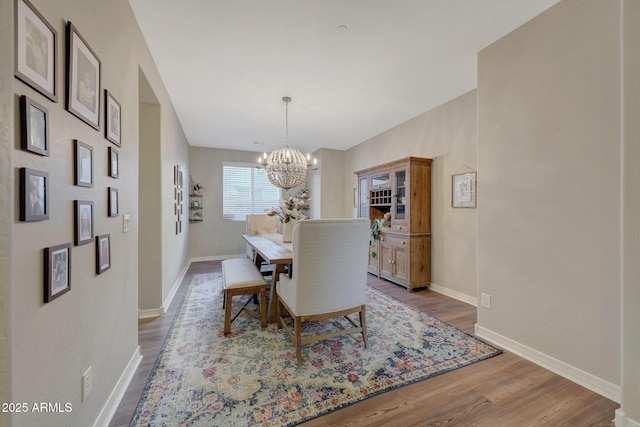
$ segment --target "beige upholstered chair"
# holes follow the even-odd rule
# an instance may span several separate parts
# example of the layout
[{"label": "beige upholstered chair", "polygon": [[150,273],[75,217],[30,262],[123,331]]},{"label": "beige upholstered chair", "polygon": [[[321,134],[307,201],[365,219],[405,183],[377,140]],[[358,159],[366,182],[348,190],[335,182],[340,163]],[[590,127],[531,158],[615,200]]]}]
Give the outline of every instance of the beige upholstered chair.
[{"label": "beige upholstered chair", "polygon": [[[346,334],[361,333],[366,349],[367,341],[365,314],[365,288],[367,281],[369,234],[369,220],[364,218],[356,219],[318,219],[299,221],[293,230],[293,269],[291,278],[286,274],[281,274],[277,286],[279,301],[277,311],[278,325],[285,328],[296,348],[298,364],[302,362],[301,347],[311,342]],[[351,327],[316,336],[301,337],[301,326],[303,322],[328,319],[344,316],[351,322]],[[293,319],[293,331],[281,314],[283,308],[287,310]],[[346,315],[359,312],[359,325]]]},{"label": "beige upholstered chair", "polygon": [[[269,216],[265,214],[250,214],[246,216],[246,234],[275,234],[279,232],[275,216]],[[250,245],[247,245],[247,255],[250,259],[254,259],[254,254]]]}]

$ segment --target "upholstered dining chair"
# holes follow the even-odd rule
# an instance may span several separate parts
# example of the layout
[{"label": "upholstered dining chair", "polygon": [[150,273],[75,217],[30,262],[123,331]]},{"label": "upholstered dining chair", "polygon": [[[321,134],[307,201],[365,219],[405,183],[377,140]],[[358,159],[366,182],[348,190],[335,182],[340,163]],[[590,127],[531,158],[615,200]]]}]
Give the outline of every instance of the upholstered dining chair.
[{"label": "upholstered dining chair", "polygon": [[[278,328],[284,327],[295,347],[298,365],[302,363],[301,347],[305,345],[320,340],[348,334],[362,333],[364,348],[368,347],[365,316],[365,288],[367,281],[368,253],[370,222],[365,217],[355,219],[314,219],[297,222],[293,232],[293,261],[292,276],[281,274],[277,286],[277,293],[279,301],[277,308]],[[338,330],[333,329],[324,334],[301,336],[302,323],[312,321],[325,320],[344,316],[350,323],[349,327],[340,326]],[[291,315],[293,322],[283,319],[283,308]],[[359,313],[359,324],[347,316],[354,313]]]}]

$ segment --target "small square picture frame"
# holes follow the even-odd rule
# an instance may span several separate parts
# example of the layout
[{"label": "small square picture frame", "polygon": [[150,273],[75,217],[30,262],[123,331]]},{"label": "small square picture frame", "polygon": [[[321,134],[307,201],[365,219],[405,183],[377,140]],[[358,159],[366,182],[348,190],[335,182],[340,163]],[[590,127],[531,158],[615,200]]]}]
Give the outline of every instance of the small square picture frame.
[{"label": "small square picture frame", "polygon": [[93,147],[79,140],[74,140],[75,144],[74,156],[75,162],[75,185],[83,187],[93,187]]},{"label": "small square picture frame", "polygon": [[15,76],[22,81],[52,101],[56,103],[58,99],[57,82],[57,32],[28,0],[16,0],[15,5]]},{"label": "small square picture frame", "polygon": [[48,303],[71,290],[71,243],[67,243],[44,248],[44,303]]},{"label": "small square picture frame", "polygon": [[27,96],[23,95],[20,100],[21,143],[21,149],[44,156],[50,156],[50,150],[49,113],[46,108]]},{"label": "small square picture frame", "polygon": [[119,178],[119,152],[115,149],[113,147],[109,147],[108,152],[108,172],[110,177],[117,179]]},{"label": "small square picture frame", "polygon": [[96,241],[96,274],[102,274],[107,270],[111,268],[111,253],[110,234],[104,234],[95,237]]},{"label": "small square picture frame", "polygon": [[105,88],[105,138],[119,147],[121,146],[121,106],[117,99],[107,90]]},{"label": "small square picture frame", "polygon": [[28,168],[20,168],[20,220],[26,222],[49,220],[49,195],[50,191],[49,184],[49,174],[46,172]]},{"label": "small square picture frame", "polygon": [[75,237],[74,242],[76,246],[87,244],[93,242],[94,236],[93,217],[94,219],[93,210],[94,204],[92,201],[76,200],[74,202],[74,208],[75,218],[74,225]]},{"label": "small square picture frame", "polygon": [[99,129],[101,83],[101,61],[72,23],[68,20],[67,25],[67,92],[66,107],[68,111],[98,131]]},{"label": "small square picture frame", "polygon": [[113,187],[108,187],[108,217],[117,217],[119,214],[119,193],[117,188]]}]

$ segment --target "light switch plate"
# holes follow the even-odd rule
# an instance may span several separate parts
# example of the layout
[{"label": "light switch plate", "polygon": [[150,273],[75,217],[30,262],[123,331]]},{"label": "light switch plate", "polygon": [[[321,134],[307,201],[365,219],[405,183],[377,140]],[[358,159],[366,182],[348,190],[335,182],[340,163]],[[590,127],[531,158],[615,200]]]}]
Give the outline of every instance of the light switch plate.
[{"label": "light switch plate", "polygon": [[130,214],[124,214],[123,217],[123,232],[125,233],[130,231],[130,227],[131,227],[130,223],[131,218]]}]

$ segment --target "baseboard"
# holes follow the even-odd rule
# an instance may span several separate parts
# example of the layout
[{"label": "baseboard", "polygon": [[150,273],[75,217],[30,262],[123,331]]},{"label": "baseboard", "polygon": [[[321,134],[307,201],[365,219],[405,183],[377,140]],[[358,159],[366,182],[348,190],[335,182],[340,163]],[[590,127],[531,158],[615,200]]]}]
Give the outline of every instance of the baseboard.
[{"label": "baseboard", "polygon": [[621,387],[604,380],[545,354],[476,324],[475,329],[476,336],[484,339],[500,347],[526,359],[567,379],[603,396],[617,403],[621,402]]},{"label": "baseboard", "polygon": [[635,421],[630,419],[626,417],[626,415],[623,410],[619,408],[615,412],[615,416],[614,423],[615,427],[640,427],[640,422]]},{"label": "baseboard", "polygon": [[428,288],[433,291],[447,296],[466,303],[471,305],[477,307],[477,298],[436,284],[431,282]]},{"label": "baseboard", "polygon": [[183,268],[175,280],[173,285],[164,301],[162,306],[163,310],[163,314],[167,312],[169,307],[179,288],[185,276],[188,269],[191,264],[191,260],[188,260]]},{"label": "baseboard", "polygon": [[242,254],[223,255],[215,256],[194,257],[190,259],[190,263],[192,262],[213,261],[223,260],[233,258],[243,258],[248,256],[244,253]]},{"label": "baseboard", "polygon": [[163,307],[156,307],[158,308],[142,310],[138,310],[138,318],[141,319],[149,318],[154,317],[158,317],[164,314],[164,312],[165,312]]},{"label": "baseboard", "polygon": [[108,427],[137,369],[142,359],[139,346],[138,346],[131,357],[129,362],[120,376],[115,386],[97,418],[93,424],[93,427]]},{"label": "baseboard", "polygon": [[138,318],[141,319],[156,317],[162,316],[167,311],[181,284],[192,261],[193,260],[189,260],[184,267],[174,282],[174,283],[167,296],[164,300],[162,306],[157,308],[142,310],[138,310]]}]

